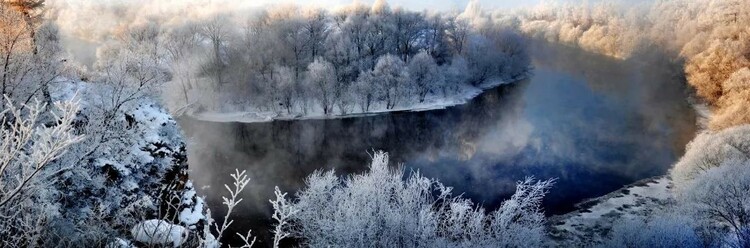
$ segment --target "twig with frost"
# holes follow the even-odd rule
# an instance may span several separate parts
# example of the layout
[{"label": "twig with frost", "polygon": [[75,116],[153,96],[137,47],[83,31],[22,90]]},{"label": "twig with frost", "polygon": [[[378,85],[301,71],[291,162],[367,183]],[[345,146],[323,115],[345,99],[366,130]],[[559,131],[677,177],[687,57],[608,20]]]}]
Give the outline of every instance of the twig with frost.
[{"label": "twig with frost", "polygon": [[241,233],[236,233],[237,237],[238,235],[244,243],[244,245],[239,248],[251,248],[254,244],[256,241],[257,237],[252,236],[251,233],[252,230],[248,230],[247,234],[245,235],[239,234]]},{"label": "twig with frost", "polygon": [[282,193],[277,185],[274,192],[277,200],[269,200],[273,207],[274,211],[272,218],[277,222],[273,231],[274,235],[273,246],[274,248],[278,248],[281,240],[290,236],[290,233],[285,229],[290,225],[289,221],[292,216],[296,214],[299,210],[294,207],[294,205],[289,203],[286,198],[287,193]]},{"label": "twig with frost", "polygon": [[229,218],[234,208],[243,200],[240,198],[238,198],[239,193],[246,187],[250,180],[246,174],[246,170],[240,171],[236,169],[231,175],[234,181],[232,189],[228,185],[224,185],[230,194],[229,198],[225,197],[222,197],[223,201],[223,204],[227,206],[227,212],[225,216],[224,215],[224,220],[221,226],[215,225],[215,228],[217,232],[216,240],[220,240],[224,232],[234,221]]}]

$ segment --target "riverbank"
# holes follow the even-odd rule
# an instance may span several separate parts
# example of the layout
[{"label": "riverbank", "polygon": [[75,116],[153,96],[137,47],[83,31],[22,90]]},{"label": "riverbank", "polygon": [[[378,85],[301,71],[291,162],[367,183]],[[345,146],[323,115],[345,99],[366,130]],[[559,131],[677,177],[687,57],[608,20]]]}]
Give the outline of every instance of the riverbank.
[{"label": "riverbank", "polygon": [[610,231],[613,225],[620,221],[647,216],[669,205],[674,199],[671,191],[673,184],[670,176],[658,176],[641,180],[603,196],[582,201],[576,205],[577,210],[564,214],[550,217],[548,221],[548,230],[551,237],[563,247],[567,244],[596,243],[602,241]]},{"label": "riverbank", "polygon": [[423,103],[414,103],[408,106],[398,106],[391,109],[386,109],[382,105],[363,113],[357,106],[352,112],[344,114],[327,115],[317,109],[318,111],[311,112],[306,115],[289,115],[284,112],[264,111],[253,110],[247,111],[223,112],[205,111],[201,111],[198,106],[192,106],[187,108],[176,115],[180,115],[203,121],[220,122],[255,123],[269,122],[279,120],[299,120],[322,119],[332,119],[349,118],[367,116],[397,112],[417,112],[443,109],[454,106],[462,105],[467,103],[487,90],[495,88],[502,85],[514,83],[528,78],[531,73],[530,71],[525,75],[509,80],[491,80],[477,86],[463,85],[458,89],[458,93],[445,97],[434,94],[428,95]]}]

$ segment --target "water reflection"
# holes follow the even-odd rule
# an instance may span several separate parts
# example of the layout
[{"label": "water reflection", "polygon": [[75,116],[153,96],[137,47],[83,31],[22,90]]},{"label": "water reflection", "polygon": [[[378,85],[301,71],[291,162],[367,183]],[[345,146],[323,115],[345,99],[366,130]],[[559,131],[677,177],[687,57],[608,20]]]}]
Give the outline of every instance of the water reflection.
[{"label": "water reflection", "polygon": [[405,112],[366,117],[330,120],[281,121],[269,123],[244,124],[238,123],[213,123],[184,119],[180,123],[191,140],[188,152],[193,178],[198,185],[211,186],[203,189],[214,211],[219,213],[221,185],[227,182],[228,174],[236,168],[247,169],[254,179],[245,195],[238,226],[251,226],[256,230],[268,229],[267,219],[270,215],[269,199],[275,185],[287,191],[294,191],[303,185],[303,178],[315,170],[336,170],[340,175],[365,170],[369,158],[368,151],[385,150],[391,153],[393,162],[402,163],[406,170],[418,170],[427,177],[439,178],[442,182],[487,207],[494,208],[513,192],[515,182],[529,175],[540,179],[557,178],[557,182],[545,202],[545,210],[551,214],[569,211],[576,202],[586,198],[599,196],[637,180],[665,173],[695,131],[695,117],[687,104],[683,80],[675,70],[679,69],[679,64],[659,56],[642,57],[628,61],[618,61],[569,48],[539,45],[535,47],[535,75],[527,80],[488,91],[466,105],[428,112]]}]

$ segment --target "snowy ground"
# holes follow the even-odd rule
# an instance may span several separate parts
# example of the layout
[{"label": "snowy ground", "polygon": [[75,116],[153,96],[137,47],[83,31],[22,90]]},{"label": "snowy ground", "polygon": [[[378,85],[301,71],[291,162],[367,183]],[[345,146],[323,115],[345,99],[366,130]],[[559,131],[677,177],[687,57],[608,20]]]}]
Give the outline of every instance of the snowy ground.
[{"label": "snowy ground", "polygon": [[263,112],[255,111],[220,112],[204,111],[197,110],[197,106],[189,107],[183,111],[179,111],[179,115],[186,115],[192,118],[205,121],[220,122],[234,122],[249,123],[268,122],[276,120],[326,119],[331,119],[373,115],[392,112],[407,111],[424,111],[442,109],[452,106],[465,104],[488,89],[494,88],[510,82],[499,80],[492,80],[477,87],[465,85],[461,88],[458,94],[444,98],[440,96],[432,95],[428,95],[424,102],[420,103],[415,103],[410,106],[398,106],[392,109],[386,109],[382,107],[378,107],[367,112],[361,112],[358,107],[354,108],[353,112],[344,115],[340,114],[326,115],[318,108],[305,115],[285,115],[270,111]]},{"label": "snowy ground", "polygon": [[637,216],[647,216],[663,207],[673,199],[671,194],[672,182],[668,177],[664,176],[639,181],[607,195],[582,202],[577,205],[578,210],[564,215],[550,217],[550,234],[557,240],[561,242],[590,241],[597,241],[608,233],[613,223]]}]

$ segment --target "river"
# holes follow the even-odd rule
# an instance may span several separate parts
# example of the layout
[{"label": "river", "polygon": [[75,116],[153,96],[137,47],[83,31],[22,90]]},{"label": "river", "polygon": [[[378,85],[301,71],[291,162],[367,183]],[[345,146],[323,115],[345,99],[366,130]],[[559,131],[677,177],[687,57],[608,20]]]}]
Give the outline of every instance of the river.
[{"label": "river", "polygon": [[566,213],[572,210],[575,203],[585,199],[600,196],[641,179],[664,174],[682,154],[686,144],[696,133],[696,116],[686,99],[690,93],[686,88],[679,61],[669,61],[667,56],[657,53],[645,53],[628,60],[618,60],[585,52],[575,48],[536,43],[531,48],[534,68],[533,75],[526,80],[488,90],[465,105],[424,112],[401,112],[363,117],[323,120],[276,121],[265,123],[216,123],[182,118],[179,122],[189,139],[188,152],[191,177],[205,195],[214,213],[223,213],[219,195],[225,193],[222,184],[230,182],[229,174],[237,168],[248,171],[253,180],[242,195],[244,199],[235,216],[235,230],[245,233],[249,226],[267,241],[271,211],[269,202],[275,185],[291,193],[304,185],[304,177],[316,170],[333,170],[342,175],[366,171],[370,153],[375,150],[389,151],[393,166],[401,165],[407,171],[418,171],[425,176],[435,178],[486,208],[493,209],[514,192],[515,182],[529,176],[539,179],[556,178],[556,183],[544,201],[544,210],[549,215]]}]

